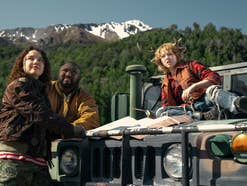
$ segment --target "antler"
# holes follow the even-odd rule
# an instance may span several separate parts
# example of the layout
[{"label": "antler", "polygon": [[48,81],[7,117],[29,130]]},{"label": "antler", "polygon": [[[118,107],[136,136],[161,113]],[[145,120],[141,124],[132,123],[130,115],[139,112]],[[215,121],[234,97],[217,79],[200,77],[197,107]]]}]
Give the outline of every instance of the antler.
[{"label": "antler", "polygon": [[[136,46],[139,52],[143,51],[143,48],[139,43],[138,41],[136,44]],[[151,46],[149,50],[145,50],[150,53],[154,53],[155,51]]]},{"label": "antler", "polygon": [[174,41],[175,45],[176,46],[180,45],[179,44],[182,40],[181,36],[178,40],[174,39],[175,43]]}]

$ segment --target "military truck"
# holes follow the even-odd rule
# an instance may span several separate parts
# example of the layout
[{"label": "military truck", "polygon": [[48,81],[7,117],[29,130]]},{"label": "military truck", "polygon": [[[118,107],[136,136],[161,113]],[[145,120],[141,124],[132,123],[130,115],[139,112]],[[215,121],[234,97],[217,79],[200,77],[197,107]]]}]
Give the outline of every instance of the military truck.
[{"label": "military truck", "polygon": [[[157,128],[129,128],[100,131],[94,133],[83,139],[75,139],[59,140],[53,143],[52,149],[54,167],[50,170],[53,180],[59,185],[77,186],[86,185],[166,185],[194,185],[201,186],[212,185],[210,186],[219,185],[229,186],[238,185],[247,185],[247,180],[246,176],[247,168],[247,118],[245,114],[235,115],[230,113],[218,118],[218,120],[200,120],[187,123],[180,123],[172,126]],[[125,69],[130,75],[130,94],[122,93],[118,93],[113,96],[111,108],[112,108],[112,121],[118,121],[128,116],[140,120],[155,113],[161,105],[160,98],[160,90],[161,76],[152,77],[145,83],[143,79],[143,74],[146,70],[145,66],[137,65],[131,65]],[[222,76],[224,89],[242,95],[247,95],[247,61],[242,63],[213,67],[211,68],[216,71]],[[133,135],[145,135],[142,139],[133,138]],[[131,123],[124,123],[128,126]],[[117,139],[113,137],[121,136]]]}]

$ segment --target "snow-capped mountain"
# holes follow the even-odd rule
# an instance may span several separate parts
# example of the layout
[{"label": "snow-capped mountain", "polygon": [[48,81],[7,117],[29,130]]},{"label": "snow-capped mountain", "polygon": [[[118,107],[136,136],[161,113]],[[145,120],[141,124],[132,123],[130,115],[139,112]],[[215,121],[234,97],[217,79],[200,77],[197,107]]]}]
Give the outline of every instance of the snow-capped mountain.
[{"label": "snow-capped mountain", "polygon": [[91,33],[105,39],[108,37],[109,33],[116,33],[120,40],[121,39],[131,36],[129,35],[133,35],[139,32],[150,30],[153,28],[145,24],[141,21],[137,20],[130,20],[128,21],[127,21],[120,23],[113,22],[100,24],[98,25],[89,25],[89,26],[86,30]]},{"label": "snow-capped mountain", "polygon": [[146,31],[152,29],[151,27],[138,20],[131,20],[119,23],[113,22],[97,24],[93,23],[89,24],[61,24],[51,25],[45,28],[20,27],[20,28],[0,30],[0,38],[10,41],[15,44],[27,42],[38,43],[42,42],[43,44],[52,43],[59,44],[70,41],[79,41],[80,43],[85,42],[97,42],[107,40],[115,40],[125,38],[136,33]]}]

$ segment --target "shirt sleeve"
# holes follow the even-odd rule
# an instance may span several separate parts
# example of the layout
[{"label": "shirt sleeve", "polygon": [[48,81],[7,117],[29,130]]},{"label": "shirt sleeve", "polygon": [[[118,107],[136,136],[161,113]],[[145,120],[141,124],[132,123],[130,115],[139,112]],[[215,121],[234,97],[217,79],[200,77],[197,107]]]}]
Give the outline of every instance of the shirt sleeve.
[{"label": "shirt sleeve", "polygon": [[11,103],[9,107],[13,107],[18,113],[22,115],[25,120],[25,125],[39,124],[42,128],[47,130],[55,134],[64,136],[65,137],[73,137],[74,133],[74,126],[69,123],[65,119],[58,117],[58,115],[53,112],[50,107],[43,95],[38,91],[33,88],[31,82],[22,82],[17,80],[12,83],[6,88],[6,95],[8,95],[8,101]]},{"label": "shirt sleeve", "polygon": [[82,101],[81,102],[78,108],[78,117],[77,119],[73,121],[73,125],[83,125],[83,127],[87,130],[93,129],[99,127],[99,119],[98,108],[93,97],[89,96],[87,98]]},{"label": "shirt sleeve", "polygon": [[197,77],[201,80],[208,80],[214,84],[219,85],[222,83],[221,76],[217,73],[213,71],[207,67],[201,64],[201,63],[197,61],[194,61],[190,62],[190,68]]}]

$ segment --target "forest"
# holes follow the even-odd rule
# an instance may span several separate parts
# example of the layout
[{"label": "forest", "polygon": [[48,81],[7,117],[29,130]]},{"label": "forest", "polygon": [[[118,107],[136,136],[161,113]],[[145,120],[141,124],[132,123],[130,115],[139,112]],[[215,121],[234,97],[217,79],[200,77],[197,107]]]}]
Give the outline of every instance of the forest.
[{"label": "forest", "polygon": [[[129,76],[124,69],[129,65],[136,64],[146,65],[147,71],[144,78],[160,74],[157,70],[156,65],[151,62],[154,55],[154,51],[162,44],[166,42],[172,42],[180,38],[182,39],[180,45],[186,47],[185,57],[189,60],[196,59],[209,67],[227,64],[239,63],[247,61],[247,35],[241,32],[241,30],[224,27],[218,29],[211,22],[202,28],[199,24],[194,23],[191,29],[189,26],[182,30],[178,28],[175,24],[167,28],[158,28],[143,32],[137,34],[124,39],[112,42],[106,42],[87,45],[79,43],[72,43],[54,47],[48,47],[44,49],[48,55],[51,65],[53,78],[55,79],[59,68],[62,63],[66,61],[75,61],[81,66],[82,78],[79,85],[84,88],[93,96],[94,96],[99,107],[101,125],[111,122],[111,97],[117,92],[129,92]],[[17,56],[24,46],[19,46],[0,44],[0,98],[2,96],[10,70]]]}]

